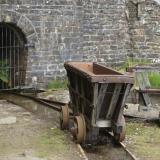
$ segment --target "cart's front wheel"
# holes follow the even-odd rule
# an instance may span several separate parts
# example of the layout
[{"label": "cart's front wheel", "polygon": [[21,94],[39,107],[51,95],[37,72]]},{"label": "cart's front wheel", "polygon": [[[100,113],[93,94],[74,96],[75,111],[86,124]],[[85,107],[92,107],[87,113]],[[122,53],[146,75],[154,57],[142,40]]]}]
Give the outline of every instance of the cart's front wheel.
[{"label": "cart's front wheel", "polygon": [[126,132],[125,119],[123,115],[122,120],[122,122],[123,126],[122,124],[122,129],[121,133],[114,133],[114,137],[116,142],[120,142],[124,141]]},{"label": "cart's front wheel", "polygon": [[85,141],[86,133],[86,126],[84,117],[81,113],[80,115],[74,117],[74,123],[72,131],[73,135],[75,139],[76,143],[81,143]]},{"label": "cart's front wheel", "polygon": [[61,129],[66,129],[68,127],[69,121],[69,110],[68,105],[63,106],[61,107],[60,120],[60,125]]}]

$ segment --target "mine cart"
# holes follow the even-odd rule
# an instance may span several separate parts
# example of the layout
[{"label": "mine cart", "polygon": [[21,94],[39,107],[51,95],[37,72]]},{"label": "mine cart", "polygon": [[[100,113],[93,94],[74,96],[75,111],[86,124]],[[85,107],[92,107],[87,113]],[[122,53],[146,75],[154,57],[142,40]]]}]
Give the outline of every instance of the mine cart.
[{"label": "mine cart", "polygon": [[[69,107],[66,106],[62,107],[61,118],[61,127],[65,129],[68,125],[69,119],[72,119],[72,125],[70,125],[70,129],[74,136],[77,143],[85,143],[89,141],[93,141],[97,139],[103,131],[112,132],[116,141],[123,141],[125,136],[125,120],[123,115],[123,111],[125,104],[126,98],[133,84],[133,77],[127,76],[129,75],[122,74],[116,71],[106,67],[95,63],[85,62],[66,62],[64,65],[67,72],[69,82],[68,87],[69,87],[70,99]],[[72,111],[72,116],[69,115],[69,109],[70,107]]]}]

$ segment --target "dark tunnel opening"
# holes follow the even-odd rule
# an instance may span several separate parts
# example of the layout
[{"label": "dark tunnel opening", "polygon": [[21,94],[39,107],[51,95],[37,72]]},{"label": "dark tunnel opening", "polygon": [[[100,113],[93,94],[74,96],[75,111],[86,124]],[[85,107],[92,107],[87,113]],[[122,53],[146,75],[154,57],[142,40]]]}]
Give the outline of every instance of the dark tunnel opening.
[{"label": "dark tunnel opening", "polygon": [[20,28],[18,28],[15,24],[7,23],[2,23],[4,22],[0,23],[0,69],[0,89],[6,89],[19,88],[19,87],[24,85],[25,83],[25,78],[27,63],[27,49],[25,46],[25,45],[27,42],[25,36]]}]

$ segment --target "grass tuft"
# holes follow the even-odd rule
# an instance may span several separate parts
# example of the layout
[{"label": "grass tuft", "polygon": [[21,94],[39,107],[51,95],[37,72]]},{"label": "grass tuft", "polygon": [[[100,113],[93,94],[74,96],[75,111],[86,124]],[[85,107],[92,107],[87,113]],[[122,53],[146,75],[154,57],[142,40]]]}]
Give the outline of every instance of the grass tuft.
[{"label": "grass tuft", "polygon": [[68,81],[66,80],[53,80],[49,82],[48,85],[48,89],[67,89],[67,87]]},{"label": "grass tuft", "polygon": [[148,77],[152,88],[160,88],[160,73],[152,72],[148,74]]},{"label": "grass tuft", "polygon": [[127,123],[126,138],[126,139],[127,146],[131,152],[135,153],[137,157],[139,157],[140,159],[151,160],[149,159],[155,160],[159,160],[160,154],[159,150],[160,146],[160,128],[156,125],[137,123]]},{"label": "grass tuft", "polygon": [[121,66],[117,68],[116,69],[123,72],[124,71],[126,71],[126,68],[133,67],[137,65],[142,66],[150,64],[152,62],[150,60],[142,58],[136,59],[138,58],[134,58],[128,57],[122,66]]}]

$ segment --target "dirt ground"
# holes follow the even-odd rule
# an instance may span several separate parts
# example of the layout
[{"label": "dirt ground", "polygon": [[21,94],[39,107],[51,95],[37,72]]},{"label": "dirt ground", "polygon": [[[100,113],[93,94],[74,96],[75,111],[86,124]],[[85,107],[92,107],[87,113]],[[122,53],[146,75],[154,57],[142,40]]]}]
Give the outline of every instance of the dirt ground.
[{"label": "dirt ground", "polygon": [[[160,123],[159,121],[159,125],[147,123],[143,123],[142,121],[138,122],[130,121],[132,122],[127,122],[126,127],[126,138],[124,142],[127,147],[138,159],[139,160],[160,160]],[[153,108],[148,111],[143,111],[139,112],[138,110],[138,106],[136,105],[129,105],[129,109],[125,110],[125,114],[127,114],[133,116],[145,118],[149,119],[156,118],[159,116],[160,106],[160,99],[154,96],[154,100],[152,97]],[[43,97],[47,98],[45,99],[61,100],[65,102],[69,101],[69,92],[67,91],[50,91],[48,92],[42,93],[38,96]]]},{"label": "dirt ground", "polygon": [[[59,130],[59,125],[58,118],[57,114],[50,115],[49,118],[45,116],[40,116],[33,114],[18,106],[7,102],[3,100],[0,100],[0,160],[69,160],[73,159],[78,160],[84,159],[80,153],[76,145],[73,141],[69,133],[64,131]],[[133,122],[127,122],[126,133],[126,138],[124,142],[129,150],[140,160],[160,160],[160,154],[159,150],[160,146],[160,128],[157,124],[153,124],[131,121]],[[49,91],[38,95],[41,97],[52,100],[59,100],[64,102],[68,102],[69,98],[68,91],[61,90],[59,91]],[[99,159],[104,159],[102,155]],[[39,111],[42,111],[41,107]],[[143,113],[146,114],[146,112]]]},{"label": "dirt ground", "polygon": [[4,100],[0,100],[0,160],[65,160],[70,160],[72,159],[81,160],[83,159],[76,145],[72,140],[69,133],[59,130],[59,125],[57,121],[57,117],[53,117],[49,119],[47,118],[37,116],[16,105],[11,104]]},{"label": "dirt ground", "polygon": [[158,124],[142,123],[136,122],[129,122],[127,123],[126,132],[126,138],[124,142],[129,150],[140,160],[160,160],[160,126],[159,128]]}]

